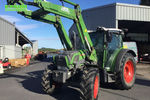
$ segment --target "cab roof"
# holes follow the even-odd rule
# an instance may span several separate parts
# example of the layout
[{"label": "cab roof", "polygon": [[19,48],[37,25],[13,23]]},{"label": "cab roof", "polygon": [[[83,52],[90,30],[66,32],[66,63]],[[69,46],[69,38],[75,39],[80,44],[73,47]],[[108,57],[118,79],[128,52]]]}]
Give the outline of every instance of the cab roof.
[{"label": "cab roof", "polygon": [[124,31],[120,29],[114,28],[108,28],[102,27],[98,27],[97,30],[88,30],[88,33],[96,32],[97,31],[106,31],[111,33],[124,35]]}]

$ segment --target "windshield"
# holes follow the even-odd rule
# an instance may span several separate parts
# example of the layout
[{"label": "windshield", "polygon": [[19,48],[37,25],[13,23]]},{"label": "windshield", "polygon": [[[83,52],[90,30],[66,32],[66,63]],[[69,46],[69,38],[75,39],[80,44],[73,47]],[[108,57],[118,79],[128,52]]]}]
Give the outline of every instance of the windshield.
[{"label": "windshield", "polygon": [[91,33],[89,34],[93,43],[93,45],[96,51],[98,59],[100,60],[98,61],[100,65],[102,64],[103,54],[104,40],[104,33],[96,32]]},{"label": "windshield", "polygon": [[93,43],[94,48],[97,50],[98,50],[102,48],[103,48],[103,33],[95,32],[93,32],[89,34]]},{"label": "windshield", "polygon": [[[94,47],[97,53],[98,58],[102,56],[103,52],[103,46],[104,42],[103,44],[104,38],[103,39],[104,35],[103,37],[104,34],[99,32],[92,32],[90,33],[89,34],[91,39]],[[82,43],[81,44],[81,39],[79,39],[77,43],[77,48],[78,50],[83,49],[84,49]]]}]

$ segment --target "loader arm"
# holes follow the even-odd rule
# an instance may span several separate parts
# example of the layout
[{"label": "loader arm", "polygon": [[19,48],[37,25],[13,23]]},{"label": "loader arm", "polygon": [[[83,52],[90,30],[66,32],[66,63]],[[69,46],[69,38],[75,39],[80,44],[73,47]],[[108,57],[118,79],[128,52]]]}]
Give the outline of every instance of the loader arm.
[{"label": "loader arm", "polygon": [[[32,0],[32,2],[30,2],[23,0],[7,0],[8,5],[28,5],[38,7],[39,9],[35,11],[26,10],[22,11],[18,11],[18,13],[26,17],[27,18],[32,19],[43,22],[47,23],[52,24],[55,26],[60,38],[61,42],[66,46],[67,50],[74,50],[73,46],[61,21],[61,16],[69,19],[73,20],[77,27],[78,32],[85,50],[85,54],[89,61],[97,62],[97,57],[96,52],[93,46],[93,44],[87,31],[87,29],[85,25],[84,21],[81,14],[80,6],[77,4],[71,2],[67,0],[61,0],[59,1],[67,3],[74,6],[74,9],[69,8],[59,5],[54,4],[45,0]],[[50,14],[55,14],[53,15],[48,15]]]}]

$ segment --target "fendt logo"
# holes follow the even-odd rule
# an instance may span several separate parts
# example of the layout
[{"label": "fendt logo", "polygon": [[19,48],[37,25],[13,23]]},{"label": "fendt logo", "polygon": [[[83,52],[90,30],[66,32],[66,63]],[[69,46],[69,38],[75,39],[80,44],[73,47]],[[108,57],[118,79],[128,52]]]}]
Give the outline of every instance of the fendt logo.
[{"label": "fendt logo", "polygon": [[70,13],[69,9],[65,7],[61,7],[61,10],[65,12]]},{"label": "fendt logo", "polygon": [[5,11],[23,11],[27,10],[27,5],[5,5]]}]

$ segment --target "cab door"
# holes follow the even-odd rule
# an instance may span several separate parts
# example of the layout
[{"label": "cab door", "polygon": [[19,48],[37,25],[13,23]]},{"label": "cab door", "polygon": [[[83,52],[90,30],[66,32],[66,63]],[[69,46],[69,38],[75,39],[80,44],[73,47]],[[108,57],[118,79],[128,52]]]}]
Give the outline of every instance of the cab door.
[{"label": "cab door", "polygon": [[113,32],[112,37],[111,43],[110,41],[107,45],[107,52],[106,59],[107,59],[105,63],[105,67],[110,67],[110,71],[111,69],[111,68],[113,65],[113,63],[115,59],[117,54],[118,54],[121,49],[123,44],[122,43],[122,39],[121,35],[115,34]]},{"label": "cab door", "polygon": [[98,65],[102,68],[103,67],[103,63],[104,49],[104,33],[102,32],[93,32],[88,34],[90,35],[94,48],[95,48],[98,60]]}]

